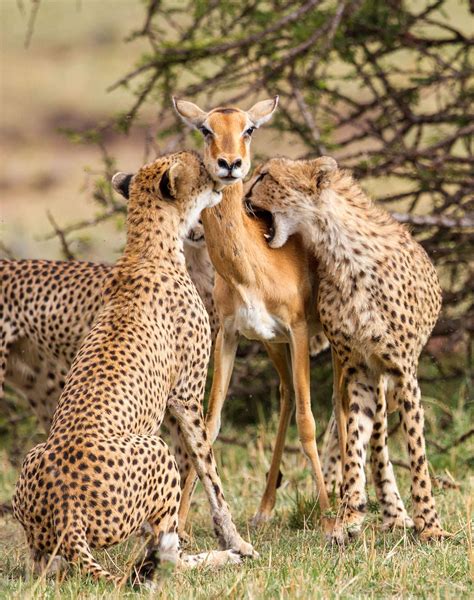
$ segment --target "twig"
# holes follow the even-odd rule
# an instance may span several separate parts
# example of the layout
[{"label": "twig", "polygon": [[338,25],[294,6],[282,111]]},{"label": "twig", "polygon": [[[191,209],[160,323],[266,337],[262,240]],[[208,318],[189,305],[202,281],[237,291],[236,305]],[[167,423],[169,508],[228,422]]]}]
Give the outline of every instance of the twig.
[{"label": "twig", "polygon": [[[247,448],[250,442],[250,440],[247,442],[242,441],[236,437],[231,436],[219,435],[218,440],[225,444],[234,445],[243,448]],[[291,445],[285,445],[284,451],[290,454],[298,454],[302,451],[300,447]],[[264,449],[268,451],[273,451],[272,445],[268,444],[264,446]]]},{"label": "twig", "polygon": [[29,17],[26,35],[24,44],[25,48],[28,48],[31,41],[34,30],[34,27],[39,9],[41,0],[31,0],[32,6],[31,11]]},{"label": "twig", "polygon": [[[463,443],[468,439],[474,435],[474,428],[471,429],[464,433],[452,442],[446,446],[443,446],[439,444],[433,444],[438,448],[440,452],[446,452],[459,445]],[[433,443],[433,439],[429,442]]]},{"label": "twig", "polygon": [[[116,206],[108,211],[107,211],[96,217],[91,219],[86,219],[63,228],[61,231],[63,235],[67,235],[73,232],[90,227],[94,226],[105,221],[118,214],[124,213],[127,209],[124,207]],[[42,239],[46,241],[55,238],[57,234],[56,232],[54,233],[45,235]]]},{"label": "twig", "polygon": [[12,502],[3,502],[5,503],[0,503],[0,516],[3,516],[8,515],[13,513],[13,509],[11,503]]},{"label": "twig", "polygon": [[15,257],[12,251],[5,245],[3,241],[0,240],[0,252],[2,252],[7,258],[11,260],[15,259]]},{"label": "twig", "polygon": [[68,243],[66,239],[64,230],[61,230],[54,219],[50,211],[47,211],[47,215],[48,219],[54,230],[54,235],[58,237],[60,241],[64,257],[68,260],[75,260],[75,256],[71,250]]},{"label": "twig", "polygon": [[474,228],[474,218],[468,215],[458,218],[453,218],[446,215],[416,215],[396,212],[392,212],[392,216],[398,221],[404,223],[408,223],[419,226],[434,226],[448,228]]}]

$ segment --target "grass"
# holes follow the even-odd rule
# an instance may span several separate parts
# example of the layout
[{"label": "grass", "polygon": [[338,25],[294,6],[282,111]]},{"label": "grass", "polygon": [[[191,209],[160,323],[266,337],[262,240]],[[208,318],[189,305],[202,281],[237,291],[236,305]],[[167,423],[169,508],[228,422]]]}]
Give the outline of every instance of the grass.
[{"label": "grass", "polygon": [[[343,549],[327,545],[321,535],[313,497],[314,491],[309,471],[303,457],[297,454],[286,454],[282,470],[284,476],[273,521],[259,531],[251,530],[247,524],[258,505],[269,463],[269,453],[264,451],[262,441],[271,439],[275,430],[275,418],[259,426],[257,435],[255,427],[227,428],[225,434],[246,442],[246,447],[217,443],[217,453],[226,494],[240,531],[253,542],[260,555],[259,559],[215,571],[204,568],[186,572],[160,574],[160,597],[174,599],[193,598],[394,598],[468,598],[474,595],[472,554],[471,503],[474,479],[469,469],[474,448],[471,438],[445,452],[429,443],[429,456],[433,474],[458,482],[459,489],[438,487],[434,490],[443,525],[455,536],[447,541],[423,544],[410,532],[383,533],[379,528],[380,518],[373,488],[369,485],[370,506],[365,528],[360,538]],[[74,571],[62,582],[58,580],[44,581],[31,576],[22,529],[9,515],[0,521],[0,598],[149,598],[151,593],[115,589],[106,583],[95,583]],[[464,386],[450,393],[450,404],[431,400],[426,403],[428,438],[441,447],[449,446],[459,435],[470,428],[470,407]],[[187,550],[193,552],[216,548],[216,542],[211,532],[207,502],[199,487],[190,519],[190,543]],[[101,562],[113,570],[132,562],[141,541],[137,539],[98,555]],[[0,455],[0,501],[10,498],[17,473],[5,448]],[[408,470],[397,467],[396,472],[402,495],[410,511]],[[393,459],[405,459],[399,430],[390,440]],[[296,444],[296,434],[292,429],[290,442]]]},{"label": "grass", "polygon": [[[187,573],[162,574],[162,598],[356,598],[365,597],[472,598],[472,540],[470,499],[474,488],[474,451],[472,438],[441,452],[472,426],[472,402],[468,403],[466,383],[443,379],[423,387],[432,473],[457,480],[461,489],[435,489],[438,507],[444,527],[455,534],[452,540],[423,545],[410,533],[381,533],[376,505],[372,503],[361,538],[343,550],[326,546],[319,531],[311,477],[303,457],[289,453],[284,460],[284,478],[278,497],[274,520],[264,530],[252,531],[247,525],[260,500],[270,457],[262,448],[273,438],[276,427],[274,418],[255,427],[226,428],[225,435],[247,443],[246,448],[216,443],[226,495],[240,531],[253,542],[261,558],[215,572],[201,568]],[[124,0],[111,4],[90,0],[79,3],[42,0],[35,32],[29,51],[23,48],[26,23],[15,0],[6,0],[1,3],[2,27],[2,104],[3,160],[0,181],[4,194],[2,237],[18,256],[57,257],[58,243],[39,240],[50,228],[44,212],[49,208],[61,225],[92,215],[96,207],[90,204],[90,176],[84,185],[83,165],[98,167],[98,150],[70,144],[56,129],[60,126],[86,126],[130,106],[131,97],[127,89],[108,94],[105,88],[128,70],[143,47],[123,43],[123,38],[141,22],[143,4]],[[145,598],[151,596],[92,582],[75,572],[63,582],[32,579],[22,528],[8,515],[0,518],[0,598]],[[12,427],[0,418],[0,501],[10,500],[18,473],[18,458],[38,439],[32,419],[25,418]],[[217,547],[210,527],[208,505],[200,488],[190,517],[191,539],[189,551],[200,551]],[[103,260],[115,257],[121,241],[114,227],[96,231],[81,256]],[[127,138],[111,146],[120,168],[132,169],[143,161],[142,140]],[[102,565],[124,567],[138,543],[132,541],[99,555]],[[248,421],[258,417],[257,402],[228,402],[225,424],[248,413]],[[270,390],[268,375],[250,368],[248,388],[254,390],[260,378],[263,383],[260,394],[269,404]],[[403,498],[409,507],[409,479],[406,469],[395,468]],[[406,460],[399,432],[390,440],[393,457]],[[330,385],[315,378],[315,397],[328,396]],[[453,1],[450,18],[465,19],[461,2]],[[18,405],[10,405],[7,412],[16,418],[19,414]],[[259,142],[263,148],[269,139],[262,130]],[[318,418],[328,410],[315,407]],[[443,375],[430,369],[424,375]],[[295,430],[291,430],[292,444],[296,443]],[[368,487],[371,500],[375,497],[372,486]]]}]

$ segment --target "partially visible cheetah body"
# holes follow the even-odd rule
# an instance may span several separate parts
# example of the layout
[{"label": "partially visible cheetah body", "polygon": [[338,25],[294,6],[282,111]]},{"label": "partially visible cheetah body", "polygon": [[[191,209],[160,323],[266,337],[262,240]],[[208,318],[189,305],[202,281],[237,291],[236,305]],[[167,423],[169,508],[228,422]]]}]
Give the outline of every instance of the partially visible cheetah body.
[{"label": "partially visible cheetah body", "polygon": [[[293,161],[286,159],[271,159],[256,172],[247,200],[256,206],[272,212],[275,234],[269,245],[279,248],[292,233],[298,232],[319,262],[320,284],[318,298],[320,317],[324,330],[342,365],[348,402],[347,447],[343,473],[344,513],[343,524],[350,533],[360,529],[366,509],[364,468],[367,446],[371,437],[376,439],[372,449],[372,461],[375,468],[375,480],[381,487],[379,498],[388,517],[395,522],[411,524],[399,499],[389,484],[394,474],[387,470],[386,452],[387,446],[386,434],[381,434],[386,422],[384,388],[388,386],[394,406],[400,411],[410,460],[415,528],[425,540],[444,536],[435,507],[425,452],[422,408],[417,373],[419,355],[433,328],[441,308],[441,293],[436,271],[422,247],[385,211],[373,204],[347,172],[339,170],[333,158],[323,157],[310,161]],[[335,528],[334,537],[341,540],[343,530]]]},{"label": "partially visible cheetah body", "polygon": [[[112,270],[112,265],[80,261],[33,260],[0,260],[1,297],[0,302],[0,397],[3,397],[3,388],[5,381],[24,395],[45,432],[49,432],[54,412],[65,383],[66,376],[82,341],[89,331],[102,305],[101,290],[105,279]],[[212,296],[214,271],[207,252],[202,225],[197,223],[190,231],[184,241],[184,252],[187,269],[208,313],[211,327],[211,338],[214,343],[218,328],[218,316]],[[190,464],[176,420],[166,413],[163,423],[170,433],[173,453],[178,463],[182,484],[186,478]]]},{"label": "partially visible cheetah body", "polygon": [[[115,188],[130,196],[127,224],[127,243],[123,255],[106,278],[103,289],[104,304],[72,364],[46,442],[35,447],[26,457],[13,498],[14,515],[22,524],[35,559],[38,563],[49,553],[56,552],[69,562],[80,562],[84,570],[94,576],[116,581],[122,579],[107,572],[95,561],[90,549],[110,546],[126,539],[146,522],[151,526],[154,541],[143,574],[159,559],[160,539],[166,540],[167,555],[182,564],[198,561],[180,559],[177,532],[178,510],[181,492],[179,470],[165,443],[155,435],[167,408],[178,421],[187,447],[209,497],[215,530],[223,546],[244,555],[253,555],[253,548],[238,535],[225,500],[203,421],[202,402],[210,345],[209,323],[206,311],[186,270],[182,248],[182,238],[202,209],[219,201],[220,197],[197,155],[187,152],[163,157],[141,169],[136,176],[114,176]],[[235,552],[212,552],[204,559],[213,564],[235,560]]]},{"label": "partially visible cheetah body", "polygon": [[[2,286],[0,302],[0,398],[5,381],[24,395],[45,432],[49,431],[55,409],[73,359],[102,305],[101,290],[104,280],[111,270],[113,265],[80,261],[27,260],[0,260],[0,279]],[[213,344],[219,328],[219,320],[212,293],[215,272],[208,254],[202,224],[192,227],[184,242],[186,266],[209,315]],[[339,495],[342,476],[337,430],[333,414],[328,427],[321,455],[324,477],[328,493]],[[190,463],[176,419],[166,413],[163,423],[170,434],[172,450],[177,461],[183,485],[189,471]],[[327,340],[321,333],[311,337],[311,353],[314,357],[328,346]]]}]

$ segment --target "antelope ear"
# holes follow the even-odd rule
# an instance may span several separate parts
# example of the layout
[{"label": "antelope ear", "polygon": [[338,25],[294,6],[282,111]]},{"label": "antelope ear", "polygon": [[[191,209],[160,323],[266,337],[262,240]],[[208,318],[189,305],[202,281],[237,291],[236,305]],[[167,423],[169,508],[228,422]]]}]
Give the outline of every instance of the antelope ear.
[{"label": "antelope ear", "polygon": [[160,181],[159,186],[160,192],[164,200],[172,202],[172,201],[176,200],[177,190],[177,180],[179,175],[180,167],[179,163],[175,163],[167,170],[163,174]]},{"label": "antelope ear", "polygon": [[129,190],[131,179],[133,178],[133,174],[127,174],[122,172],[118,172],[113,176],[111,181],[113,189],[123,196],[127,201],[129,198]]},{"label": "antelope ear", "polygon": [[253,124],[257,128],[271,119],[273,113],[277,107],[279,99],[278,94],[272,99],[268,99],[257,103],[250,108],[247,112],[248,116]]},{"label": "antelope ear", "polygon": [[202,125],[206,118],[207,114],[202,110],[195,104],[191,102],[183,100],[173,97],[173,104],[176,111],[183,121],[188,125],[195,128],[198,128]]}]

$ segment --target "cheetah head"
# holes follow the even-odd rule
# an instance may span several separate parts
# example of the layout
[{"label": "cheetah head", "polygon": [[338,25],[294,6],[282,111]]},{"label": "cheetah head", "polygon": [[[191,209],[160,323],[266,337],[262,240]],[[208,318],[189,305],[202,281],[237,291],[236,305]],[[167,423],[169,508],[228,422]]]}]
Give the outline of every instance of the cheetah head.
[{"label": "cheetah head", "polygon": [[207,171],[200,157],[194,152],[185,151],[164,156],[143,167],[135,174],[118,173],[113,176],[112,183],[114,189],[129,201],[129,215],[132,211],[137,217],[141,213],[152,209],[174,211],[179,219],[179,231],[180,237],[185,238],[193,227],[197,225],[198,219],[202,210],[216,205],[220,201],[222,196],[221,192],[216,190],[216,184]]},{"label": "cheetah head", "polygon": [[272,223],[266,236],[268,244],[275,249],[284,245],[290,236],[300,230],[308,220],[308,214],[317,202],[323,190],[328,187],[331,175],[337,168],[337,162],[331,157],[324,156],[311,160],[292,160],[284,158],[274,158],[259,166],[254,172],[245,189],[245,201],[248,212],[257,213],[266,213],[266,219]]}]

